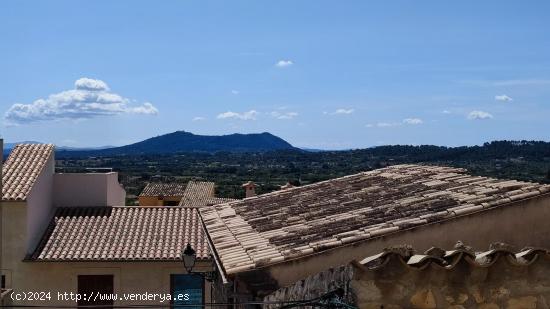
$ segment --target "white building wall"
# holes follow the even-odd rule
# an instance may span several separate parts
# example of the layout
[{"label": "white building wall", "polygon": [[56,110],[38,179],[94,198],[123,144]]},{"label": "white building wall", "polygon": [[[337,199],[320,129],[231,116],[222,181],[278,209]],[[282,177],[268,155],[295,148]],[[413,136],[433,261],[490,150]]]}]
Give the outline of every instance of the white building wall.
[{"label": "white building wall", "polygon": [[126,192],[122,185],[118,181],[118,173],[112,173],[107,179],[107,205],[112,206],[121,206],[126,205]]},{"label": "white building wall", "polygon": [[54,211],[52,206],[55,163],[54,156],[51,155],[40,174],[27,197],[27,234],[26,243],[27,253],[31,253],[35,249],[51,219]]},{"label": "white building wall", "polygon": [[107,173],[57,173],[54,177],[54,192],[53,203],[55,207],[78,207],[101,206],[121,206],[125,205],[126,192],[118,182],[118,173],[113,172]]}]

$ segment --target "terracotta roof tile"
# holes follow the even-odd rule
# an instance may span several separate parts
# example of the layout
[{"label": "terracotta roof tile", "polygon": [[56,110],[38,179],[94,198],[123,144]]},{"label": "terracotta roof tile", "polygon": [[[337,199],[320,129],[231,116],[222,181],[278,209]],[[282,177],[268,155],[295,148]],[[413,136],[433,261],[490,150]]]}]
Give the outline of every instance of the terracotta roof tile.
[{"label": "terracotta roof tile", "polygon": [[40,244],[29,259],[40,261],[105,261],[128,260],[180,260],[182,251],[188,242],[197,251],[197,258],[204,259],[209,258],[209,249],[197,209],[188,207],[138,207],[122,206],[120,207],[75,207],[58,209]]},{"label": "terracotta roof tile", "polygon": [[324,250],[440,220],[469,214],[509,202],[539,195],[549,190],[550,186],[524,182],[494,179],[467,175],[464,169],[434,166],[398,165],[308,185],[257,196],[238,201],[200,209],[201,215],[226,273],[231,274]]},{"label": "terracotta roof tile", "polygon": [[189,181],[187,185],[181,201],[179,206],[193,206],[191,207],[200,206],[206,206],[206,200],[214,197],[215,189],[215,184],[212,182],[205,182]]},{"label": "terracotta roof tile", "polygon": [[236,199],[222,198],[215,197],[215,182],[209,182],[189,181],[186,185],[179,183],[148,183],[139,196],[161,196],[182,197],[179,206],[192,207],[196,207],[209,206],[234,201]]},{"label": "terracotta roof tile", "polygon": [[440,248],[434,247],[423,253],[416,253],[411,246],[407,245],[384,249],[382,253],[367,257],[362,260],[357,262],[365,266],[370,270],[377,270],[386,267],[388,259],[395,258],[402,260],[402,265],[406,265],[414,268],[426,269],[427,264],[433,263],[444,267],[436,269],[447,270],[452,270],[460,261],[465,259],[472,266],[486,267],[492,265],[500,258],[514,266],[528,266],[540,255],[550,257],[550,253],[547,249],[541,248],[527,247],[518,251],[514,250],[511,246],[501,243],[495,243],[491,245],[488,251],[476,252],[470,247],[459,244],[452,250],[446,251]]},{"label": "terracotta roof tile", "polygon": [[49,158],[51,157],[54,151],[54,146],[51,144],[19,144],[13,148],[3,167],[2,181],[3,185],[2,190],[2,200],[26,200],[27,197]]},{"label": "terracotta roof tile", "polygon": [[177,183],[148,183],[139,196],[182,196],[185,194],[186,186],[185,184]]},{"label": "terracotta roof tile", "polygon": [[189,181],[186,188],[184,195],[181,200],[179,206],[192,207],[198,207],[209,206],[235,201],[237,199],[215,197],[215,182],[207,182]]}]

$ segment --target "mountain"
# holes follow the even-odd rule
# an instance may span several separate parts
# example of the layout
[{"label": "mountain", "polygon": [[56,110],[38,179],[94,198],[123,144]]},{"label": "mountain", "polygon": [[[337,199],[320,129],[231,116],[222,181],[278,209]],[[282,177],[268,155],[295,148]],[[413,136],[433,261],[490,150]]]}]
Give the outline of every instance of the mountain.
[{"label": "mountain", "polygon": [[5,143],[4,142],[3,148],[4,146],[4,150],[10,150],[14,148],[17,144],[40,144],[40,142],[34,141],[23,141],[23,142]]},{"label": "mountain", "polygon": [[[116,146],[111,146],[89,147],[80,147],[60,146],[56,146],[57,151],[80,151],[84,152],[89,151],[106,149],[115,147]],[[3,157],[6,158],[8,157],[11,151],[16,145],[21,144],[42,144],[41,142],[33,141],[21,141],[23,142],[4,143],[3,153]]]},{"label": "mountain", "polygon": [[57,150],[76,151],[85,151],[100,150],[112,148],[117,147],[115,146],[107,146],[89,147],[80,147],[62,146],[57,146],[56,144],[56,148]]},{"label": "mountain", "polygon": [[234,134],[218,136],[212,136],[196,135],[189,132],[181,131],[171,133],[147,139],[143,141],[124,146],[105,149],[82,151],[61,150],[57,153],[62,156],[100,156],[123,155],[148,154],[168,154],[184,152],[207,152],[211,153],[224,151],[229,152],[262,152],[275,150],[298,149],[282,139],[267,132],[256,134]]}]

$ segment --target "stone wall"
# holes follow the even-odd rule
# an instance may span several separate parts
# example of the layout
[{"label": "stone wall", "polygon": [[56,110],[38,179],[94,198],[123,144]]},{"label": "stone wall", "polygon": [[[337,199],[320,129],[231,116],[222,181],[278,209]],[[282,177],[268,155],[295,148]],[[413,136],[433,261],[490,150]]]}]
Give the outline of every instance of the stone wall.
[{"label": "stone wall", "polygon": [[[343,266],[318,273],[304,280],[302,280],[293,285],[283,289],[278,290],[264,299],[265,302],[296,301],[311,300],[322,296],[327,293],[340,288],[344,290],[346,303],[355,302],[349,289],[349,285],[354,276],[355,267],[350,264],[349,265]],[[266,308],[277,308],[281,305],[267,305]]]},{"label": "stone wall", "polygon": [[[550,255],[548,251],[534,248],[522,250],[515,254],[508,245],[493,245],[489,251],[474,254],[468,247],[460,247],[456,250],[446,251],[437,248],[429,250],[426,254],[414,254],[412,249],[388,249],[378,255],[337,268],[324,271],[266,296],[263,301],[288,301],[309,299],[320,296],[337,288],[346,288],[345,302],[360,308],[481,308],[489,309],[504,308],[550,308]],[[265,306],[275,308],[279,306]]]}]

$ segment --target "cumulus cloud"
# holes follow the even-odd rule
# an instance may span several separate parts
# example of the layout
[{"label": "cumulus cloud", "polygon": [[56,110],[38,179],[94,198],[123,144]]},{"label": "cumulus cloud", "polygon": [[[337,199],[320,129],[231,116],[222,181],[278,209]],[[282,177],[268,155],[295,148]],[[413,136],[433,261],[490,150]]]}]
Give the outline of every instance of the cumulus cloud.
[{"label": "cumulus cloud", "polygon": [[240,113],[229,111],[222,113],[217,116],[218,119],[230,119],[249,120],[256,120],[256,116],[260,113],[254,110],[251,110],[246,112]]},{"label": "cumulus cloud", "polygon": [[274,111],[270,113],[271,116],[277,119],[284,120],[289,120],[295,118],[299,114],[295,112],[284,112]]},{"label": "cumulus cloud", "polygon": [[76,81],[75,82],[75,89],[79,90],[96,91],[109,91],[110,89],[106,83],[100,80],[98,80],[87,78],[81,78]]},{"label": "cumulus cloud", "polygon": [[157,114],[158,110],[153,104],[146,102],[140,106],[130,106],[130,99],[123,97],[118,94],[111,92],[107,84],[104,81],[87,78],[81,78],[74,83],[75,89],[64,91],[58,93],[52,94],[46,98],[41,98],[29,104],[15,103],[5,112],[4,117],[6,124],[10,125],[14,125],[44,121],[67,119],[83,119],[92,118],[100,116],[111,116],[128,113],[133,114]]},{"label": "cumulus cloud", "polygon": [[202,121],[206,120],[206,118],[198,116],[196,117],[195,117],[191,120],[194,121]]},{"label": "cumulus cloud", "polygon": [[403,120],[404,125],[405,124],[414,125],[418,125],[423,123],[423,121],[421,119],[417,118],[407,118]]},{"label": "cumulus cloud", "polygon": [[505,102],[512,101],[514,100],[510,97],[504,94],[502,95],[496,95],[495,98],[496,101],[500,101]]},{"label": "cumulus cloud", "polygon": [[142,106],[134,107],[130,107],[126,110],[131,113],[142,114],[158,114],[158,109],[150,103],[149,102],[145,102]]},{"label": "cumulus cloud", "polygon": [[443,110],[442,113],[445,114],[451,114],[451,111],[447,110]]},{"label": "cumulus cloud", "polygon": [[467,118],[471,120],[479,120],[488,119],[492,119],[493,117],[494,116],[489,113],[484,111],[474,110],[468,114]]},{"label": "cumulus cloud", "polygon": [[289,60],[280,60],[274,65],[281,68],[288,67],[294,64],[293,61]]}]

